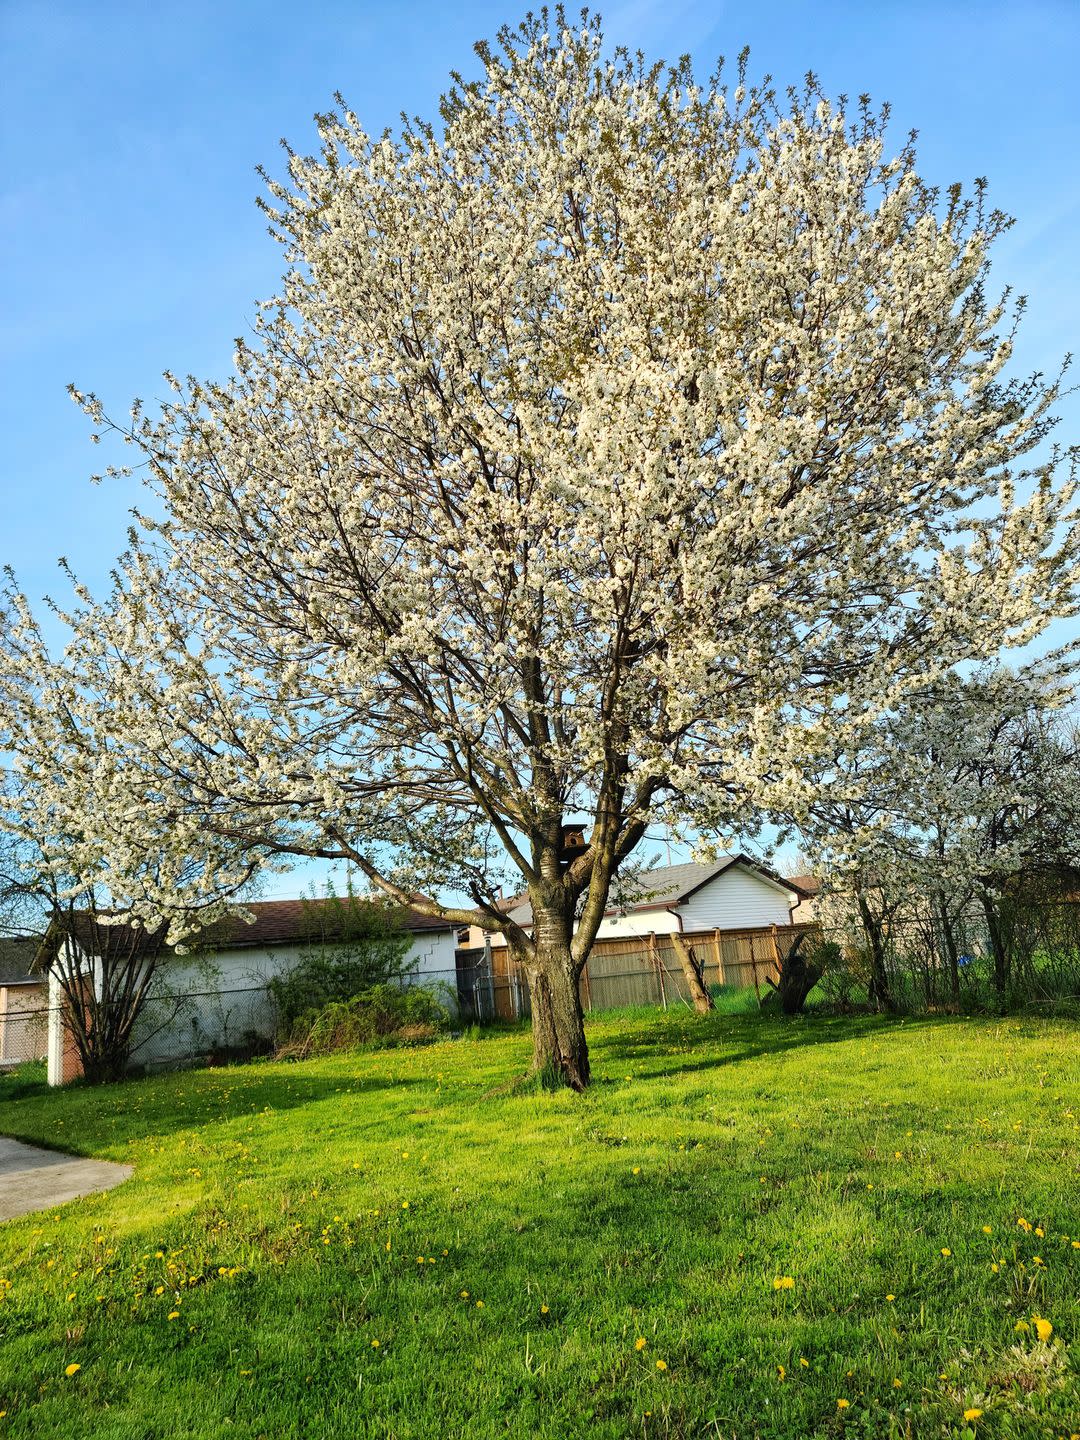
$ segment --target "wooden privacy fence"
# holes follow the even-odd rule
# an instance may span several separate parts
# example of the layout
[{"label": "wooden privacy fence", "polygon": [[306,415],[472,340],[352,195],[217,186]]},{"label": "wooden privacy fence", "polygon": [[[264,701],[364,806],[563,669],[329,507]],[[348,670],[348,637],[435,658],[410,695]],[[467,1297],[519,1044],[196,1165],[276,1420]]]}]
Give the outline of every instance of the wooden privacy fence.
[{"label": "wooden privacy fence", "polygon": [[[579,981],[582,1006],[586,1011],[653,1004],[663,1006],[690,1002],[686,980],[669,934],[651,934],[597,940]],[[777,955],[784,956],[796,937],[814,927],[802,925],[755,929],[712,931],[682,934],[682,938],[702,967],[705,988],[717,986],[740,988],[752,986],[764,994],[778,974]],[[530,1014],[527,981],[505,947],[491,947],[489,966],[484,948],[458,950],[458,993],[463,1012],[482,1018],[513,1019]]]}]

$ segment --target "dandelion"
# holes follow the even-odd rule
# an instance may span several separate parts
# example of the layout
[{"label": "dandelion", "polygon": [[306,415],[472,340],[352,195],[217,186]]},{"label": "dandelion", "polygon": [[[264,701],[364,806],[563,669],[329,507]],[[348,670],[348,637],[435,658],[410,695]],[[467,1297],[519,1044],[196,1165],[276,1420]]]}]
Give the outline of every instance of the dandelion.
[{"label": "dandelion", "polygon": [[65,1376],[70,1377],[74,1376],[81,1368],[81,1365],[77,1363],[71,1363],[65,1367]]},{"label": "dandelion", "polygon": [[804,1368],[810,1368],[810,1362],[804,1357],[800,1357],[800,1366]]},{"label": "dandelion", "polygon": [[902,1381],[898,1378],[893,1378],[892,1385],[894,1389],[902,1388]]},{"label": "dandelion", "polygon": [[1023,1334],[1028,1333],[1030,1329],[1029,1323],[1023,1320],[1018,1320],[1014,1326],[1014,1333]]},{"label": "dandelion", "polygon": [[1035,1235],[1040,1238],[1045,1238],[1045,1234],[1044,1230],[1040,1227],[1035,1227],[1034,1232]]},{"label": "dandelion", "polygon": [[460,1293],[460,1298],[465,1299],[469,1299],[469,1292],[466,1290],[462,1290]]},{"label": "dandelion", "polygon": [[885,1300],[890,1303],[894,1302],[896,1297],[894,1293],[889,1293],[885,1295]]},{"label": "dandelion", "polygon": [[786,1369],[782,1364],[777,1366],[777,1371],[779,1380],[782,1381],[786,1378]]},{"label": "dandelion", "polygon": [[407,1200],[402,1202],[401,1209],[409,1209],[409,1203]]},{"label": "dandelion", "polygon": [[983,1412],[980,1408],[974,1407],[966,1409],[963,1413],[963,1417],[965,1421],[974,1421],[980,1418]]},{"label": "dandelion", "polygon": [[773,1283],[773,1287],[775,1291],[791,1289],[794,1288],[794,1278],[789,1276],[774,1277]]},{"label": "dandelion", "polygon": [[837,1401],[837,1407],[840,1411],[850,1407],[850,1402],[845,1398],[839,1398]]},{"label": "dandelion", "polygon": [[636,1166],[632,1168],[632,1174],[636,1176],[636,1175],[640,1174],[640,1167]]},{"label": "dandelion", "polygon": [[179,1318],[180,1312],[175,1309],[168,1314],[167,1318],[170,1322],[177,1318]]},{"label": "dandelion", "polygon": [[666,1371],[668,1367],[666,1362],[659,1358],[656,1362],[656,1369],[659,1371]]},{"label": "dandelion", "polygon": [[377,1339],[372,1339],[370,1343],[372,1349],[377,1349],[380,1347],[380,1341]]},{"label": "dandelion", "polygon": [[1053,1333],[1053,1325],[1048,1320],[1035,1316],[1033,1322],[1039,1341],[1044,1343],[1048,1342]]},{"label": "dandelion", "polygon": [[984,1225],[982,1228],[983,1233],[988,1235],[992,1234],[992,1226],[988,1225]]},{"label": "dandelion", "polygon": [[547,1304],[542,1304],[540,1308],[540,1314],[545,1315],[549,1313],[549,1308]]},{"label": "dandelion", "polygon": [[484,1308],[484,1303],[481,1299],[476,1302],[476,1308]]},{"label": "dandelion", "polygon": [[648,1342],[644,1337],[638,1337],[635,1342],[635,1350],[639,1352],[643,1351],[646,1347]]},{"label": "dandelion", "polygon": [[947,1248],[942,1248],[940,1253],[944,1257],[949,1258],[952,1254],[951,1249]]}]

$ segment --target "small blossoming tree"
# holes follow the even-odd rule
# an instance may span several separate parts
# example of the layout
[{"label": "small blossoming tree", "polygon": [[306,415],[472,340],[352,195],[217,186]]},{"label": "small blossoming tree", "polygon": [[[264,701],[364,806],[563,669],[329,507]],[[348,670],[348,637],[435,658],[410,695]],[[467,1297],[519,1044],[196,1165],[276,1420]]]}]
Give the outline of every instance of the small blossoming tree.
[{"label": "small blossoming tree", "polygon": [[[118,427],[141,454],[155,499],[134,529],[113,597],[77,613],[68,664],[109,713],[93,781],[107,793],[91,822],[103,853],[166,843],[226,877],[252,857],[313,856],[350,861],[380,890],[427,913],[504,932],[530,983],[536,1062],[578,1089],[590,1079],[577,986],[617,871],[653,823],[673,815],[702,831],[804,810],[822,760],[915,686],[962,660],[1030,639],[1073,599],[1075,543],[1057,537],[1075,492],[1052,456],[1026,461],[1048,432],[1058,384],[1005,378],[1017,311],[988,295],[988,251],[1007,219],[954,189],[942,196],[919,177],[911,144],[887,154],[884,112],[825,98],[812,77],[799,92],[695,79],[686,60],[671,70],[604,47],[594,18],[571,28],[557,10],[478,47],[480,79],[455,78],[439,117],[372,138],[347,108],[318,118],[318,154],[289,153],[285,180],[268,179],[267,216],[288,268],[225,383],[174,380],[171,401]],[[506,883],[529,892],[532,929],[509,924],[498,901]],[[563,825],[585,815],[588,843],[567,853]],[[111,424],[94,396],[78,396],[102,429]]]}]

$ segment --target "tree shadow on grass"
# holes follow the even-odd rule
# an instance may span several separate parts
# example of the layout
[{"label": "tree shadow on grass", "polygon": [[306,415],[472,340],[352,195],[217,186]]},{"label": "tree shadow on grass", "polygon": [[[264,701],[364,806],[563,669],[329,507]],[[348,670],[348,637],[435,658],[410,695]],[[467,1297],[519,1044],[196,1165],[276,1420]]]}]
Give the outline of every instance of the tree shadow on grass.
[{"label": "tree shadow on grass", "polygon": [[403,1095],[431,1082],[424,1076],[383,1077],[346,1071],[337,1066],[326,1073],[306,1073],[306,1067],[253,1065],[178,1072],[150,1077],[135,1077],[107,1086],[72,1085],[59,1090],[29,1085],[16,1102],[0,1110],[0,1133],[31,1143],[77,1155],[100,1157],[120,1145],[216,1124],[226,1124],[270,1112],[284,1112],[336,1098],[400,1091]]},{"label": "tree shadow on grass", "polygon": [[[905,1017],[874,1015],[836,1016],[692,1016],[688,1014],[659,1025],[621,1030],[615,1034],[590,1036],[590,1048],[594,1061],[624,1064],[629,1061],[648,1061],[648,1077],[655,1078],[719,1069],[769,1055],[776,1055],[806,1047],[836,1044],[891,1034],[962,1023],[950,1017]],[[691,1047],[690,1054],[684,1049],[677,1054],[663,1053],[674,1044]],[[695,1055],[693,1051],[708,1047],[708,1055]]]}]

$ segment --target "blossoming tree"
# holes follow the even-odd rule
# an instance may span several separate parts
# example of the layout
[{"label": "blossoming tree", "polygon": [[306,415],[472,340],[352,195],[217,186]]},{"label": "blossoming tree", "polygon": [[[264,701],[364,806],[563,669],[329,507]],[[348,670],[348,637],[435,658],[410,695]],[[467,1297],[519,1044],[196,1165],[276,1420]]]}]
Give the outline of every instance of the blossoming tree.
[{"label": "blossoming tree", "polygon": [[846,909],[857,916],[868,946],[870,998],[880,1005],[892,1005],[886,956],[891,944],[910,945],[915,931],[929,929],[939,950],[952,1002],[960,1001],[959,935],[970,931],[975,913],[981,915],[992,960],[992,984],[1000,1000],[1007,999],[1012,961],[1007,938],[1014,907],[1038,909],[1047,896],[1060,903],[1062,878],[1073,875],[1080,863],[1080,795],[1073,667],[1063,655],[1014,670],[999,664],[967,675],[948,674],[909,698],[862,737],[857,752],[833,758],[843,775],[835,802],[823,784],[804,830],[828,880],[822,910],[827,925],[841,927]]},{"label": "blossoming tree", "polygon": [[[820,758],[929,675],[1032,635],[1073,601],[1075,544],[1058,534],[1075,492],[1054,457],[1030,458],[1048,431],[1058,383],[1005,378],[1017,312],[987,295],[989,247],[1008,222],[975,195],[939,194],[918,176],[912,144],[887,154],[884,112],[825,98],[811,78],[799,92],[694,79],[687,61],[670,70],[604,47],[594,18],[571,28],[558,10],[479,46],[480,79],[454,78],[439,117],[372,138],[346,108],[318,118],[318,154],[288,153],[286,179],[268,181],[267,215],[288,267],[224,383],[171,380],[174,398],[117,426],[142,455],[154,499],[137,523],[111,599],[81,611],[67,665],[107,702],[110,748],[95,777],[111,797],[93,811],[103,849],[168,842],[224,867],[285,854],[351,861],[380,889],[433,915],[504,931],[529,980],[537,1065],[582,1088],[590,1072],[577,986],[618,869],[653,823],[672,813],[704,830],[804,808]],[[509,924],[498,900],[507,881],[531,898],[532,929]],[[588,843],[567,853],[563,825],[585,815]],[[78,396],[102,429],[112,424],[94,396]]]}]

